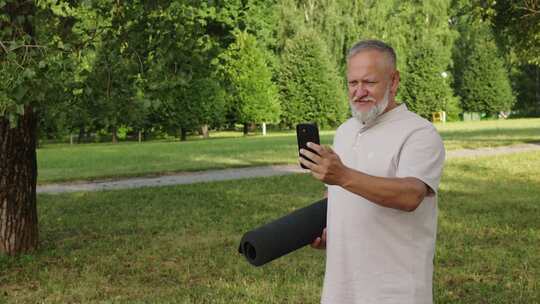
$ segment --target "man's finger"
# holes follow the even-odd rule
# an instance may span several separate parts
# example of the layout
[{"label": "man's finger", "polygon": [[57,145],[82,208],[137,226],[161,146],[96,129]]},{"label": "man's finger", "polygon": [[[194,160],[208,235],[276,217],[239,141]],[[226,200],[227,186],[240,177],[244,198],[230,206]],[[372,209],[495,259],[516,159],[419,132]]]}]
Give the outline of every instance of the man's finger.
[{"label": "man's finger", "polygon": [[327,146],[319,145],[308,141],[307,146],[312,149],[319,155],[323,157],[324,157],[329,154],[334,154],[334,152],[331,147]]},{"label": "man's finger", "polygon": [[315,163],[320,163],[321,159],[322,158],[318,155],[310,151],[305,149],[301,149],[299,153],[310,159]]},{"label": "man's finger", "polygon": [[312,242],[311,246],[314,248],[318,248],[319,247],[321,242],[321,238],[319,237],[318,237]]},{"label": "man's finger", "polygon": [[308,142],[307,145],[307,147],[311,148],[313,150],[320,155],[321,155],[322,152],[324,152],[324,148],[320,145],[316,144],[312,142]]},{"label": "man's finger", "polygon": [[317,165],[312,162],[302,157],[299,157],[299,160],[301,164],[302,164],[309,169],[312,170],[316,167],[316,166]]}]

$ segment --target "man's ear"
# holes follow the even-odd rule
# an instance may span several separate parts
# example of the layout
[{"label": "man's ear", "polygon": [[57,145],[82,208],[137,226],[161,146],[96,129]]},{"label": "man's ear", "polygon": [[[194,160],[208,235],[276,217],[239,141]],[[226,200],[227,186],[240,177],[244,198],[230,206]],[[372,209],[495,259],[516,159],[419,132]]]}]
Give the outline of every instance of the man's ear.
[{"label": "man's ear", "polygon": [[396,96],[400,81],[400,75],[398,70],[395,70],[392,77],[391,94],[394,96]]}]

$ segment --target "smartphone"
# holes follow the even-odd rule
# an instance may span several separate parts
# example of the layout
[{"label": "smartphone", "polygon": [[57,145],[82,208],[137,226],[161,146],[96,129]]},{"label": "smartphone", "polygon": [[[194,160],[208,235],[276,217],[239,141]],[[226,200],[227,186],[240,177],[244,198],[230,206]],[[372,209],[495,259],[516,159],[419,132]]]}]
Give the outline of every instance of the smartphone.
[{"label": "smartphone", "polygon": [[[301,124],[297,124],[296,128],[299,156],[311,161],[310,159],[300,154],[300,149],[305,149],[310,151],[316,153],[315,151],[307,147],[307,143],[310,142],[320,144],[320,140],[319,135],[318,128],[316,124],[305,123]],[[302,168],[307,169],[303,164],[300,164]]]}]

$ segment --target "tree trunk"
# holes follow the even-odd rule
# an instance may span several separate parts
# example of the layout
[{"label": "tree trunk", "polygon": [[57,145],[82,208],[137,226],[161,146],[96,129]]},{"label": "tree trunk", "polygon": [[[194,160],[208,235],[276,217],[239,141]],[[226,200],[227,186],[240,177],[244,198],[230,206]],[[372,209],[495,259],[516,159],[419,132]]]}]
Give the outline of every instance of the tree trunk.
[{"label": "tree trunk", "polygon": [[249,129],[249,125],[248,123],[244,123],[243,128],[243,133],[244,135],[248,135]]},{"label": "tree trunk", "polygon": [[266,136],[266,123],[263,122],[262,125],[262,135],[265,136]]},{"label": "tree trunk", "polygon": [[187,139],[187,132],[185,128],[180,128],[180,140],[182,141],[186,141]]},{"label": "tree trunk", "polygon": [[113,144],[117,144],[118,142],[117,132],[117,128],[118,127],[114,126],[112,128],[112,142]]},{"label": "tree trunk", "polygon": [[36,159],[36,118],[31,106],[26,106],[24,115],[20,117],[18,124],[15,128],[11,128],[8,121],[5,117],[0,117],[0,252],[10,255],[15,255],[30,252],[38,248],[38,225],[36,199],[37,164]]},{"label": "tree trunk", "polygon": [[536,66],[538,67],[535,67],[536,73],[536,87],[535,91],[536,101],[534,112],[535,116],[536,115],[540,114],[540,67]]},{"label": "tree trunk", "polygon": [[142,132],[140,129],[138,132],[138,142],[141,143],[142,143]]},{"label": "tree trunk", "polygon": [[208,124],[205,124],[201,126],[201,133],[202,137],[206,139],[209,138],[209,128]]},{"label": "tree trunk", "polygon": [[77,143],[79,144],[83,142],[84,141],[85,133],[84,126],[81,126],[79,129],[79,134],[77,138]]}]

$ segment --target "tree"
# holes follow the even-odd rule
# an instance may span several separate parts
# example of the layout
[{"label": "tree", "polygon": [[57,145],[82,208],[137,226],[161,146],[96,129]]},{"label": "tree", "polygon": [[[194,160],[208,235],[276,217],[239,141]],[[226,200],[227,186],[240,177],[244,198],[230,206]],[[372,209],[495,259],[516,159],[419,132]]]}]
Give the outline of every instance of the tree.
[{"label": "tree", "polygon": [[[412,46],[413,50],[409,55],[406,62],[408,72],[402,77],[400,88],[400,95],[403,101],[406,103],[410,110],[426,118],[431,118],[432,112],[445,111],[455,111],[451,104],[455,104],[455,99],[453,95],[447,73],[448,61],[441,49],[436,46],[427,44],[429,42],[418,42],[416,45]],[[452,113],[454,117],[456,113]]]},{"label": "tree", "polygon": [[273,123],[278,121],[281,110],[278,98],[277,88],[272,81],[272,75],[265,57],[265,53],[260,49],[254,36],[244,31],[238,31],[234,32],[235,40],[229,47],[220,57],[222,61],[222,74],[229,85],[230,97],[230,111],[237,122],[244,123],[244,134],[247,134],[249,123]]},{"label": "tree", "polygon": [[485,112],[494,114],[502,111],[509,111],[515,102],[507,72],[504,67],[502,59],[498,56],[496,46],[493,41],[486,41],[482,42],[478,42],[468,58],[467,63],[462,75],[462,83],[460,92],[462,95],[462,108],[468,111]]},{"label": "tree", "polygon": [[540,66],[540,0],[518,0],[496,1],[488,1],[484,0],[484,9],[486,13],[492,21],[493,28],[494,32],[503,45],[517,53],[518,60],[524,64],[526,63]]},{"label": "tree", "polygon": [[93,90],[93,96],[98,103],[98,112],[92,113],[99,118],[99,120],[105,128],[109,129],[112,135],[112,142],[117,144],[117,131],[120,126],[128,124],[132,117],[137,111],[137,103],[135,103],[133,85],[133,73],[130,69],[131,62],[116,48],[121,44],[109,35],[104,35],[104,45],[100,47],[100,51],[93,65],[93,71],[89,79]]},{"label": "tree", "polygon": [[[145,29],[147,33],[149,54],[146,59],[147,72],[144,78],[146,97],[153,100],[165,128],[180,130],[180,140],[186,140],[187,132],[209,124],[218,124],[224,110],[223,89],[211,63],[211,59],[216,57],[221,50],[221,40],[225,30],[232,21],[226,18],[229,14],[226,8],[203,2],[188,3],[179,1],[165,2],[156,6],[149,16],[149,21],[153,26]],[[204,83],[208,84],[209,88],[204,88],[202,92],[198,91]],[[219,115],[219,119],[214,120]]]},{"label": "tree", "polygon": [[186,92],[186,98],[188,98],[193,105],[191,113],[196,120],[193,125],[200,126],[203,137],[208,139],[209,135],[209,126],[218,127],[225,123],[226,107],[226,93],[224,89],[220,84],[220,80],[217,75],[213,75],[210,71],[207,75],[198,75],[198,77],[194,78]]},{"label": "tree", "polygon": [[496,114],[501,111],[509,111],[515,101],[511,87],[508,72],[504,66],[503,61],[496,44],[489,25],[479,20],[474,26],[467,26],[463,32],[456,46],[460,58],[456,59],[455,70],[455,88],[461,98],[461,102],[462,108],[466,111],[481,112]]},{"label": "tree", "polygon": [[481,5],[486,20],[491,21],[491,26],[499,48],[503,53],[506,68],[510,71],[510,76],[518,99],[514,109],[520,115],[540,115],[540,10],[540,0],[528,0],[492,1],[482,0]]},{"label": "tree", "polygon": [[[0,1],[0,9],[0,152],[0,252],[13,255],[36,250],[38,243],[36,196],[37,164],[36,159],[36,109],[46,101],[46,96],[55,80],[47,82],[48,78],[56,72],[55,65],[61,65],[61,56],[57,57],[55,39],[41,40],[36,23],[40,22],[39,13],[45,14],[48,12],[39,12],[33,1]],[[54,5],[54,9],[63,10],[61,6]],[[60,26],[69,26],[60,22]],[[46,46],[45,41],[50,43]]]},{"label": "tree", "polygon": [[[389,36],[397,36],[394,40],[401,52],[398,56],[402,58],[400,70],[402,79],[398,98],[403,100],[411,110],[426,118],[431,118],[431,113],[441,111],[452,112],[456,111],[456,100],[450,87],[449,70],[452,63],[451,54],[451,46],[457,33],[450,28],[448,23],[449,15],[449,1],[431,1],[416,3],[409,2],[401,4],[397,12],[397,25],[388,31],[395,33]],[[450,113],[453,118],[458,113]]]},{"label": "tree", "polygon": [[285,48],[282,54],[280,73],[278,78],[283,112],[281,118],[282,122],[290,127],[301,122],[314,122],[322,126],[335,126],[346,118],[347,106],[343,78],[338,75],[335,63],[331,60],[325,45],[314,31],[306,30],[299,33],[286,43]]},{"label": "tree", "polygon": [[452,23],[460,32],[460,38],[454,49],[454,60],[456,64],[456,90],[460,90],[462,68],[468,65],[465,61],[471,52],[472,36],[478,36],[479,31],[488,32],[487,28],[492,29],[487,35],[491,38],[482,38],[496,41],[498,61],[503,60],[504,67],[511,80],[513,88],[517,96],[517,102],[513,110],[520,115],[533,115],[536,104],[540,104],[540,99],[537,95],[540,90],[535,84],[538,80],[535,70],[540,67],[540,14],[540,2],[536,0],[530,1],[517,0],[505,1],[477,0],[457,0],[453,2],[453,10]]},{"label": "tree", "polygon": [[[81,87],[77,87],[76,66],[75,58],[81,49],[87,48],[103,29],[99,27],[100,21],[92,18],[93,25],[82,21],[88,19],[87,1],[74,7],[69,2],[47,1],[0,1],[0,71],[0,244],[0,251],[12,255],[28,252],[36,249],[38,244],[38,235],[36,201],[36,188],[37,166],[35,149],[37,140],[36,123],[40,114],[45,107],[52,105],[49,109],[60,109],[62,105],[80,92]],[[103,0],[98,4],[105,4],[99,8],[107,7],[110,2]]]},{"label": "tree", "polygon": [[517,92],[517,101],[514,109],[519,115],[526,116],[533,116],[537,117],[540,116],[540,67],[536,65],[528,64],[519,66],[513,78],[514,85],[513,86]]},{"label": "tree", "polygon": [[[91,96],[98,105],[96,112],[90,113],[95,117],[99,118],[100,125],[111,132],[113,144],[118,141],[117,130],[121,127],[128,127],[138,119],[142,120],[145,113],[144,99],[136,98],[138,81],[145,72],[142,60],[146,52],[144,40],[148,39],[144,30],[148,14],[143,4],[138,1],[134,1],[128,4],[116,1],[103,0],[80,5],[80,7],[90,11],[90,19],[94,18],[94,22],[99,22],[100,34],[91,42],[96,54],[91,63],[91,70],[85,82],[91,88]],[[88,28],[97,25],[83,21],[77,26]],[[95,13],[99,13],[100,20],[95,20],[99,17]]]}]

